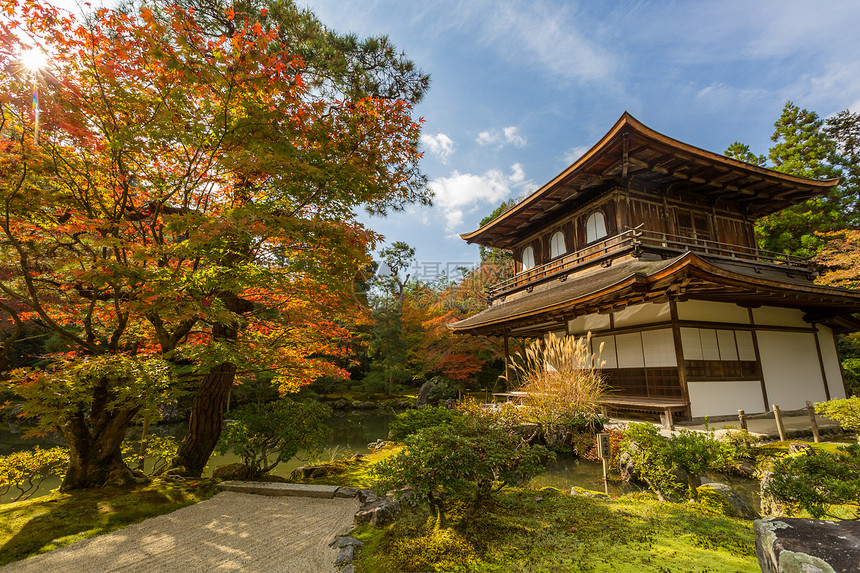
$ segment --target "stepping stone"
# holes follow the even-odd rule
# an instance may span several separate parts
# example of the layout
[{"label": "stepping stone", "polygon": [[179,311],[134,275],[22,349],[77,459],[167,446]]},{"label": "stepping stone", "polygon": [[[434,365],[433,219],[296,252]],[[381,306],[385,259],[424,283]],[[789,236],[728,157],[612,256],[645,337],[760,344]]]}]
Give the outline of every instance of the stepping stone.
[{"label": "stepping stone", "polygon": [[333,498],[339,486],[306,484],[286,483],[253,482],[249,481],[232,481],[222,482],[216,486],[221,490],[242,493],[273,496],[292,496],[322,498]]}]

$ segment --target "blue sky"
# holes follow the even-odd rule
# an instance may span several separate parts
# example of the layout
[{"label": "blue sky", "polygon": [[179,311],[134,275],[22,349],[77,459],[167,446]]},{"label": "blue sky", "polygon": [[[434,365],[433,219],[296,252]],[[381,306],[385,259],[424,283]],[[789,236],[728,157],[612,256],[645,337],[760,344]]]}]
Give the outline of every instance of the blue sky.
[{"label": "blue sky", "polygon": [[658,132],[718,153],[737,140],[749,144],[755,153],[766,153],[775,121],[787,99],[826,116],[847,108],[860,112],[860,1],[743,1],[699,2],[499,0],[434,0],[419,2],[404,0],[303,0],[320,19],[335,30],[364,36],[386,34],[432,77],[431,88],[416,112],[426,120],[423,131],[424,169],[437,196],[433,208],[417,207],[385,218],[365,217],[365,222],[391,241],[403,240],[417,248],[418,274],[478,259],[478,251],[456,235],[476,229],[480,220],[506,198],[519,196],[543,184],[595,143],[626,110]]}]

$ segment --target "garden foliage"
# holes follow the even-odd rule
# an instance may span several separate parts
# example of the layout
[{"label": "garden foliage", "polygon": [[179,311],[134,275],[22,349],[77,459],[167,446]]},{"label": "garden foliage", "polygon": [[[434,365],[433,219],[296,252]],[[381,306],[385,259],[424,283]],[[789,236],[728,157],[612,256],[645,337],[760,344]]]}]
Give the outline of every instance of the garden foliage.
[{"label": "garden foliage", "polygon": [[856,432],[860,432],[860,396],[854,396],[844,399],[838,399],[815,404],[815,408],[816,412],[839,422],[840,426],[846,430]]},{"label": "garden foliage", "polygon": [[49,477],[60,474],[68,463],[69,459],[69,452],[67,448],[59,447],[44,449],[37,446],[32,449],[13,453],[5,456],[0,456],[0,497],[10,493],[14,496],[10,501],[18,501],[29,497],[34,494],[43,481]]},{"label": "garden foliage", "polygon": [[462,415],[446,423],[423,428],[404,439],[405,449],[396,455],[386,459],[376,466],[377,490],[383,492],[411,486],[414,498],[428,501],[436,516],[436,528],[446,527],[445,517],[447,506],[452,500],[464,500],[468,506],[460,525],[465,526],[473,514],[495,493],[507,485],[524,484],[541,471],[552,454],[542,446],[531,446],[515,431],[496,422],[492,416]]},{"label": "garden foliage", "polygon": [[726,471],[743,458],[750,457],[749,442],[741,436],[737,439],[719,440],[710,432],[704,433],[684,430],[671,438],[663,437],[653,424],[631,424],[625,432],[625,441],[621,450],[634,464],[640,476],[663,501],[675,495],[686,495],[692,499],[696,498],[701,475],[708,471]]},{"label": "garden foliage", "polygon": [[219,448],[220,453],[231,451],[242,458],[244,464],[251,468],[255,475],[263,475],[273,470],[279,463],[289,461],[300,449],[318,453],[324,447],[329,428],[324,422],[331,414],[330,408],[317,401],[300,402],[283,397],[278,400],[266,403],[253,403],[237,409],[233,414],[235,421],[225,429]]},{"label": "garden foliage", "polygon": [[763,493],[772,496],[783,503],[787,503],[789,513],[799,509],[807,511],[814,517],[819,519],[829,515],[831,505],[851,503],[855,505],[856,517],[860,520],[860,445],[853,444],[848,446],[839,447],[835,453],[825,452],[818,452],[814,455],[794,454],[775,460],[772,467],[772,475],[765,485]]}]

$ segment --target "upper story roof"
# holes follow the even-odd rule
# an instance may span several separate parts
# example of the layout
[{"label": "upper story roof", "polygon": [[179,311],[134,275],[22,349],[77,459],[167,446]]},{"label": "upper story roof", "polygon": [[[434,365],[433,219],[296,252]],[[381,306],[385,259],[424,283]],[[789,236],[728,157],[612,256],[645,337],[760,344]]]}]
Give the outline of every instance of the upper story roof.
[{"label": "upper story roof", "polygon": [[625,112],[610,130],[587,152],[569,167],[508,211],[476,231],[460,235],[468,242],[499,248],[510,248],[520,240],[523,231],[553,220],[562,213],[587,202],[601,188],[634,177],[661,187],[706,197],[714,202],[720,201],[733,204],[750,218],[755,219],[824,193],[839,183],[839,179],[815,180],[774,171],[701,149],[666,136],[646,126]]}]

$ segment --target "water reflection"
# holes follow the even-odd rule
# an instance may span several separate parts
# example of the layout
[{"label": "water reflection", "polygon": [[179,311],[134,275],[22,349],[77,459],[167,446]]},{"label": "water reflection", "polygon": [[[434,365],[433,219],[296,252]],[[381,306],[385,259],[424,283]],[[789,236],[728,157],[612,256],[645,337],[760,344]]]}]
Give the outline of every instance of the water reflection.
[{"label": "water reflection", "polygon": [[[369,453],[368,444],[387,437],[392,415],[375,412],[350,412],[333,415],[328,421],[331,430],[327,438],[325,451],[320,455],[312,457],[302,450],[289,462],[279,464],[273,473],[277,475],[288,476],[292,470],[299,466],[345,458],[358,454]],[[531,484],[536,487],[553,487],[566,491],[575,486],[596,491],[604,491],[613,496],[640,490],[637,486],[614,480],[603,482],[601,463],[578,459],[570,454],[559,454],[556,460],[541,474],[532,480]],[[24,438],[18,433],[12,434],[0,426],[0,454],[7,454],[36,446],[49,447],[61,444],[63,439],[56,435],[39,438]],[[712,480],[730,484],[749,502],[759,508],[758,481],[712,476]],[[170,435],[180,440],[187,430],[187,423],[153,425],[152,434],[162,436]],[[211,475],[212,469],[222,465],[242,461],[234,454],[222,454],[214,453],[203,475]],[[47,479],[39,489],[37,495],[43,495],[60,486],[60,477]],[[129,430],[129,439],[139,439],[140,428],[136,427]],[[11,495],[0,497],[0,503],[10,501]],[[144,469],[149,470],[154,460],[148,459]]]}]

